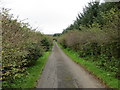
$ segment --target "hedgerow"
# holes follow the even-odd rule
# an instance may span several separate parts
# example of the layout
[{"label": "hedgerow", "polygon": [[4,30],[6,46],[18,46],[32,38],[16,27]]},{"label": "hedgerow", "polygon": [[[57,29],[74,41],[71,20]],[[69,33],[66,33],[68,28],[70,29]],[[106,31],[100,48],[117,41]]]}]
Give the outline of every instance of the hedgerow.
[{"label": "hedgerow", "polygon": [[[120,16],[119,3],[107,3],[107,2],[100,5],[99,2],[90,2],[87,7],[84,8],[83,13],[78,14],[78,16],[74,23],[64,30],[62,34],[59,38],[58,40],[64,48],[69,48],[77,52],[78,53],[80,58],[84,58],[86,60],[90,60],[93,62],[95,62],[97,67],[101,68],[106,71],[113,73],[113,77],[118,78],[120,77],[119,70],[120,58],[119,54],[120,46],[120,34],[119,36],[120,30]],[[106,11],[106,8],[110,8],[108,9]]]},{"label": "hedgerow", "polygon": [[[52,44],[51,41],[52,43],[51,39],[48,38],[48,36],[46,36],[38,32],[31,28],[29,24],[27,23],[23,23],[22,21],[18,21],[18,19],[15,19],[13,15],[9,14],[9,10],[7,9],[3,9],[1,13],[0,11],[0,15],[2,16],[2,20],[0,22],[2,22],[2,80],[1,78],[2,82],[3,88],[5,87],[9,87],[10,88],[12,83],[18,78],[22,77],[27,74],[29,74],[26,71],[27,68],[33,66],[35,62],[36,62],[39,57],[43,56],[44,52],[47,50],[49,50]],[[44,42],[45,40],[46,42],[46,43]]]}]

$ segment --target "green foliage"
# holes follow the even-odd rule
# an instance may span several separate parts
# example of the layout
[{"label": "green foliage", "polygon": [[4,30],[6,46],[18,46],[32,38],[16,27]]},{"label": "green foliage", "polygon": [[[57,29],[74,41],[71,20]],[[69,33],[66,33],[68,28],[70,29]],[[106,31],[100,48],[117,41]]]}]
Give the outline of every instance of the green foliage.
[{"label": "green foliage", "polygon": [[38,82],[36,82],[39,78],[46,63],[48,57],[50,53],[51,52],[45,52],[43,56],[39,58],[38,59],[34,65],[34,66],[29,67],[26,69],[26,73],[27,72],[29,73],[27,75],[23,75],[23,76],[14,80],[13,83],[9,83],[5,81],[3,82],[4,86],[3,88],[7,88],[5,87],[9,88],[7,87],[12,88],[35,88],[37,83]]},{"label": "green foliage", "polygon": [[29,66],[34,65],[37,59],[43,55],[43,51],[40,46],[41,45],[34,43],[32,43],[28,45],[27,48],[28,53],[26,57],[24,58],[28,60],[29,60],[27,64],[27,66]]},{"label": "green foliage", "polygon": [[78,15],[74,23],[72,24],[64,30],[62,35],[60,36],[58,41],[59,41],[61,45],[65,48],[69,48],[78,53],[80,58],[81,57],[83,58],[87,61],[85,62],[90,61],[95,62],[97,67],[102,68],[102,69],[111,73],[114,73],[113,76],[114,77],[118,79],[120,77],[119,70],[120,58],[119,54],[120,46],[120,34],[119,36],[120,30],[120,13],[119,6],[120,8],[120,3],[112,3],[108,2],[100,4],[97,2],[91,2],[84,8],[83,13],[78,14]]},{"label": "green foliage", "polygon": [[47,51],[49,50],[51,45],[52,45],[51,41],[47,38],[49,37],[45,37],[41,40],[41,44],[46,52]]},{"label": "green foliage", "polygon": [[52,36],[55,37],[60,36],[62,34],[60,33],[56,33]]},{"label": "green foliage", "polygon": [[[78,53],[74,51],[69,48],[64,49],[60,44],[59,45],[68,56],[77,63],[84,67],[86,68],[84,69],[87,69],[90,73],[94,75],[101,80],[102,80],[103,84],[104,83],[111,88],[119,88],[119,82],[118,84],[119,80],[113,76],[115,76],[115,74],[116,73],[107,71],[103,68],[98,67],[96,64],[98,64],[98,62],[93,62],[93,58],[87,57],[83,59],[84,58],[79,58],[79,54]],[[103,55],[103,62],[105,60]],[[100,60],[97,60],[102,62],[100,58],[98,59]],[[115,65],[115,63],[112,64]],[[113,68],[115,67],[110,67]],[[110,66],[109,64],[108,66]]]},{"label": "green foliage", "polygon": [[[83,8],[83,13],[79,13],[77,17],[76,18],[76,19],[73,24],[69,25],[63,32],[64,33],[68,31],[77,29],[78,30],[84,30],[80,27],[87,27],[89,28],[94,27],[93,24],[97,24],[95,25],[99,26],[99,28],[102,28],[103,26],[109,24],[106,22],[112,23],[110,22],[116,21],[117,23],[119,17],[118,16],[120,12],[119,10],[120,6],[120,4],[117,2],[108,2],[100,4],[99,2],[89,2],[91,3],[87,3],[89,4]],[[112,20],[115,19],[117,20]],[[116,18],[117,16],[118,18]]]},{"label": "green foliage", "polygon": [[[87,57],[92,58],[91,60],[95,62],[97,62],[97,66],[99,66],[99,67],[104,69],[105,70],[110,72],[114,72],[116,74],[113,76],[117,78],[119,75],[119,69],[118,69],[120,61],[119,60],[119,56],[118,51],[120,43],[115,39],[117,36],[113,36],[113,34],[111,39],[111,35],[110,35],[103,31],[99,31],[98,29],[98,31],[93,29],[89,30],[89,29],[86,31],[75,31],[69,32],[67,33],[62,35],[59,39],[60,44],[65,48],[70,48],[78,53],[79,53],[79,57],[85,58]],[[88,60],[90,59],[85,59]],[[115,34],[117,35],[117,33]]]},{"label": "green foliage", "polygon": [[28,23],[24,23],[15,19],[14,19],[13,15],[11,15],[9,14],[9,10],[5,9],[3,9],[3,10],[0,14],[2,17],[2,51],[2,83],[3,87],[12,87],[11,84],[15,82],[15,80],[24,76],[26,76],[26,74],[29,74],[26,71],[27,68],[33,66],[36,62],[39,57],[43,56],[44,52],[49,50],[52,44],[51,45],[52,41],[47,36],[43,35],[39,32],[36,32],[34,29],[30,28],[29,24]]}]

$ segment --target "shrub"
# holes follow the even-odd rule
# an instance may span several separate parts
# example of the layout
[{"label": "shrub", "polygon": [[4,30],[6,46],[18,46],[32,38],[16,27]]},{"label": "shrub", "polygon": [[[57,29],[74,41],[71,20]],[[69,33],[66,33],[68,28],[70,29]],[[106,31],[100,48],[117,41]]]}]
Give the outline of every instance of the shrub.
[{"label": "shrub", "polygon": [[[105,70],[110,72],[114,72],[116,74],[113,76],[117,77],[118,75],[118,67],[120,62],[119,59],[118,52],[119,48],[119,44],[120,44],[117,38],[118,36],[117,37],[117,32],[114,31],[114,34],[110,34],[111,32],[111,30],[110,30],[106,32],[106,30],[102,30],[95,28],[89,28],[88,30],[84,31],[78,31],[76,30],[70,31],[62,35],[59,39],[59,41],[64,48],[66,44],[66,47],[70,48],[79,53],[79,57],[83,57],[85,58],[87,57],[92,58],[91,60],[97,63],[96,65]],[[104,29],[106,29],[105,27]]]},{"label": "shrub", "polygon": [[[50,40],[46,40],[50,38],[43,39],[48,36],[43,35],[39,32],[36,32],[34,29],[30,28],[28,27],[30,27],[28,23],[24,23],[13,18],[13,17],[14,16],[9,14],[9,10],[5,9],[4,8],[2,12],[0,12],[0,15],[2,15],[2,21],[1,19],[2,25],[2,68],[2,79],[3,87],[12,87],[11,84],[12,83],[18,78],[19,78],[27,74],[26,70],[28,66],[33,66],[39,57],[41,57],[44,53],[44,51],[47,51],[51,47]],[[42,44],[46,45],[47,48],[44,48]]]},{"label": "shrub", "polygon": [[53,44],[50,42],[53,42],[46,37],[44,37],[41,41],[41,46],[43,46],[44,50],[47,51],[49,50],[51,45]]},{"label": "shrub", "polygon": [[27,56],[24,58],[28,60],[27,65],[28,66],[34,65],[37,59],[43,55],[43,51],[40,45],[35,43],[30,43],[32,44],[28,45],[26,49],[28,52]]}]

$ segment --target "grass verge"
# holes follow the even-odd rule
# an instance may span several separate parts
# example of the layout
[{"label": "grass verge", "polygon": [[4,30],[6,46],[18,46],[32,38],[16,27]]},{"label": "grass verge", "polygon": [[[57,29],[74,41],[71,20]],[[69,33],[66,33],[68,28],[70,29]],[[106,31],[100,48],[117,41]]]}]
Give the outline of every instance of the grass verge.
[{"label": "grass verge", "polygon": [[37,81],[39,78],[45,65],[49,55],[50,55],[50,52],[45,52],[43,57],[40,57],[37,61],[35,65],[28,68],[27,71],[29,74],[28,75],[17,80],[16,81],[14,85],[13,84],[13,88],[35,88],[37,83]]},{"label": "grass verge", "polygon": [[78,53],[77,53],[74,51],[69,49],[68,51],[68,49],[64,49],[60,44],[58,44],[63,51],[74,61],[82,66],[94,75],[99,79],[105,84],[109,87],[112,88],[119,88],[119,84],[118,86],[119,83],[117,82],[120,82],[119,80],[113,77],[112,77],[110,72],[107,72],[103,70],[102,69],[97,67],[95,64],[95,62],[87,61],[82,58],[80,58],[78,57]]}]

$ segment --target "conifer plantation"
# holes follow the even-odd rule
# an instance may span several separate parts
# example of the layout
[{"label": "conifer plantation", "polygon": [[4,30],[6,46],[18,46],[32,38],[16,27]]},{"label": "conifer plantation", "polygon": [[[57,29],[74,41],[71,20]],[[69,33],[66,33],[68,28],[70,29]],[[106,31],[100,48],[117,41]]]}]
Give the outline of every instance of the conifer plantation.
[{"label": "conifer plantation", "polygon": [[86,6],[84,7],[83,12],[84,13],[79,13],[76,18],[76,19],[73,24],[72,24],[65,29],[64,30],[62,34],[58,39],[58,40],[63,47],[74,51],[78,53],[78,57],[83,58],[87,61],[91,61],[96,63],[95,64],[98,68],[102,68],[102,69],[111,73],[110,75],[118,79],[120,74],[119,70],[120,56],[120,52],[119,54],[120,48],[120,3],[116,2],[109,2],[101,3],[101,4],[98,2],[91,2]]}]

